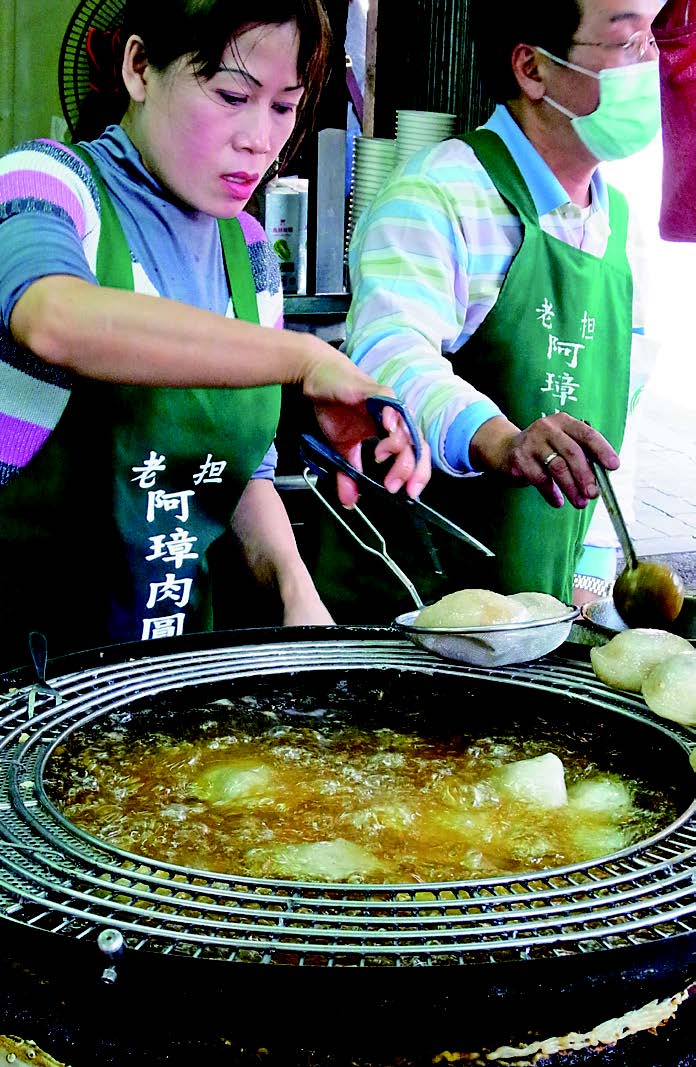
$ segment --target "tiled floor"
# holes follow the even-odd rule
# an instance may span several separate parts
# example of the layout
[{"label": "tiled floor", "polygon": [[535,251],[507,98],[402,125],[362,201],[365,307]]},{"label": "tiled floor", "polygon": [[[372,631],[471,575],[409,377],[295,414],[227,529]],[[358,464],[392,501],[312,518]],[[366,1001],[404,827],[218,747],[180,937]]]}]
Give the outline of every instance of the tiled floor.
[{"label": "tiled floor", "polygon": [[[648,340],[657,347],[656,363],[640,403],[642,414],[634,483],[635,518],[629,525],[640,555],[696,553],[696,347],[693,324],[696,243],[662,241],[659,237],[658,219],[661,205],[662,171],[661,139],[657,137],[651,146],[634,156],[603,166],[604,176],[627,195],[634,220],[638,220],[629,254],[638,268],[636,276],[640,312]],[[653,349],[641,349],[645,357]]]},{"label": "tiled floor", "polygon": [[671,396],[666,377],[662,373],[646,390],[641,402],[643,409],[641,417],[636,468],[635,500],[635,519],[629,525],[638,555],[696,552],[696,388],[685,388],[678,401]]}]

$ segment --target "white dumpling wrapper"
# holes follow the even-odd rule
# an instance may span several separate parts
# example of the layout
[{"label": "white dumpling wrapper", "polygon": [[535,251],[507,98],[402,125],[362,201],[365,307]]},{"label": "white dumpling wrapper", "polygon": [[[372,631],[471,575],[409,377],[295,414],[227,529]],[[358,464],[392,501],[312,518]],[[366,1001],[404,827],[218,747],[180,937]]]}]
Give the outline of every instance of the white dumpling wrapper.
[{"label": "white dumpling wrapper", "polygon": [[546,593],[534,591],[523,591],[514,594],[510,594],[508,598],[520,603],[528,609],[531,619],[539,619],[554,618],[568,614],[568,605],[551,595]]},{"label": "white dumpling wrapper", "polygon": [[696,727],[696,648],[688,651],[679,652],[663,660],[650,671],[643,684],[642,690],[643,696],[649,708],[657,715],[690,727]]},{"label": "white dumpling wrapper", "polygon": [[581,811],[605,816],[611,819],[619,820],[625,817],[632,809],[633,803],[630,790],[626,784],[619,779],[611,777],[597,777],[577,782],[567,788],[568,805]]},{"label": "white dumpling wrapper", "polygon": [[619,852],[625,848],[629,842],[625,831],[619,826],[608,824],[601,824],[596,826],[587,825],[576,828],[572,835],[572,839],[575,847],[583,852],[586,858],[597,858],[604,855],[609,855]]},{"label": "white dumpling wrapper", "polygon": [[464,628],[469,627],[503,625],[514,622],[529,621],[530,613],[524,605],[513,600],[509,597],[489,590],[472,588],[460,590],[445,596],[435,603],[422,608],[415,620],[416,626],[433,627]]},{"label": "white dumpling wrapper", "polygon": [[565,805],[567,801],[567,793],[565,781],[565,773],[562,761],[553,753],[547,753],[537,757],[508,764],[498,770],[496,778],[502,791],[522,801],[541,808],[557,808]]},{"label": "white dumpling wrapper", "polygon": [[267,765],[253,760],[242,758],[219,763],[206,770],[194,781],[191,791],[198,799],[206,801],[215,806],[248,806],[262,801],[272,793],[274,776],[272,769]]},{"label": "white dumpling wrapper", "polygon": [[267,864],[270,859],[278,876],[307,881],[344,882],[368,877],[379,872],[382,867],[380,860],[367,850],[357,844],[342,838],[331,840],[273,846],[269,848],[251,849],[246,858],[256,868],[259,862]]},{"label": "white dumpling wrapper", "polygon": [[639,693],[647,676],[656,665],[670,656],[682,651],[691,651],[692,647],[687,639],[665,630],[649,628],[636,628],[621,631],[604,645],[595,646],[590,649],[591,663],[595,674],[603,682],[613,688]]}]

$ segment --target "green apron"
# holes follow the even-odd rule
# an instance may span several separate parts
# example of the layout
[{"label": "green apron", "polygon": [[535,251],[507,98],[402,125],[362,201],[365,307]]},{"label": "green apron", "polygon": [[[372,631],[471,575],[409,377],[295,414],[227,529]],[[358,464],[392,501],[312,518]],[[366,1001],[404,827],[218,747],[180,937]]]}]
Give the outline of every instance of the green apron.
[{"label": "green apron", "polygon": [[[543,231],[528,188],[503,142],[493,132],[480,130],[461,138],[470,144],[500,193],[520,219],[524,237],[493,308],[462,349],[450,357],[455,371],[498,404],[520,428],[559,410],[592,423],[618,451],[622,442],[627,407],[632,321],[632,279],[625,251],[627,210],[623,197],[609,189],[611,233],[603,259],[568,245]],[[492,562],[453,539],[434,531],[432,538],[442,574],[437,574],[424,541],[402,517],[366,503],[365,509],[384,535],[393,557],[413,581],[425,602],[464,587],[486,587],[506,593],[524,590],[546,591],[569,603],[572,598],[572,577],[595,504],[579,511],[566,502],[560,510],[549,506],[534,487],[511,489],[493,474],[459,480],[436,470],[421,499],[454,520],[494,550],[497,557]],[[337,621],[382,621],[414,605],[390,573],[363,553],[360,566],[344,532],[328,531],[317,569],[317,585]]]},{"label": "green apron", "polygon": [[[9,535],[18,546],[14,593],[21,599],[30,628],[47,629],[51,654],[105,643],[157,638],[210,629],[213,625],[209,550],[224,538],[242,491],[273,441],[280,411],[280,386],[234,389],[190,389],[119,386],[79,378],[58,428],[23,473],[3,493],[0,533]],[[96,271],[100,285],[133,290],[132,258],[122,228],[96,165],[85,151],[74,149],[89,166],[100,194],[101,228]],[[219,221],[224,261],[236,318],[258,323],[256,293],[246,244],[238,219]],[[13,589],[12,578],[7,575],[0,588]]]},{"label": "green apron", "polygon": [[[462,139],[470,144],[500,193],[523,222],[523,242],[511,265],[495,305],[464,347],[452,359],[454,369],[498,404],[510,419],[522,428],[543,416],[561,412],[589,421],[619,451],[622,442],[627,409],[632,325],[632,280],[626,253],[627,210],[624,198],[609,188],[611,232],[603,259],[565,243],[541,230],[532,198],[515,163],[500,139],[490,131],[477,131]],[[595,504],[579,511],[566,502],[560,510],[550,507],[535,488],[509,488],[490,475],[467,480],[454,495],[452,481],[440,473],[427,499],[440,502],[449,515],[495,550],[496,587],[504,593],[526,590],[544,591],[570,603],[573,576]],[[464,576],[450,553],[449,574],[458,589]]]}]

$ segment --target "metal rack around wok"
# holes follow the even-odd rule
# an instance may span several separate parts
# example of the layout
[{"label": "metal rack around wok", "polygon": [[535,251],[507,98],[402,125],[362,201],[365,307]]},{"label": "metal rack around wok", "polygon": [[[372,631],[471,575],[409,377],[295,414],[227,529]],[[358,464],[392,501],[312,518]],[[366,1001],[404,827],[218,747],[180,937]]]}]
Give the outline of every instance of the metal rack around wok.
[{"label": "metal rack around wok", "polygon": [[94,940],[104,930],[120,932],[131,950],[246,963],[274,963],[328,967],[426,967],[580,956],[606,949],[648,946],[696,932],[696,802],[663,832],[600,861],[559,869],[479,881],[412,885],[319,884],[253,879],[179,867],[125,852],[79,830],[55,809],[42,787],[43,772],[54,748],[72,731],[137,700],[190,686],[257,676],[281,676],[321,670],[377,670],[492,678],[502,684],[578,695],[602,709],[645,712],[641,702],[598,683],[588,665],[557,657],[513,668],[479,669],[434,659],[402,640],[295,642],[208,649],[96,667],[52,679],[64,698],[59,708],[37,702],[35,715],[29,720],[24,690],[4,697],[0,733],[0,916],[24,927],[79,941]]}]

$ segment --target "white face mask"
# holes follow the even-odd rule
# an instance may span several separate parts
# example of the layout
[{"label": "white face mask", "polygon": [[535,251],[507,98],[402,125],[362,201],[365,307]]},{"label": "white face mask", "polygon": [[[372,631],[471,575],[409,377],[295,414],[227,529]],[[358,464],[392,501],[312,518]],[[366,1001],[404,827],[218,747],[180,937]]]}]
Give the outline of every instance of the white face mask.
[{"label": "white face mask", "polygon": [[536,49],[558,64],[598,80],[600,84],[600,95],[598,107],[588,115],[579,116],[547,96],[543,100],[571,119],[571,125],[580,139],[596,159],[606,161],[624,158],[646,147],[659,132],[661,113],[658,60],[652,60],[623,66],[607,68],[595,72],[559,58],[540,47]]}]

